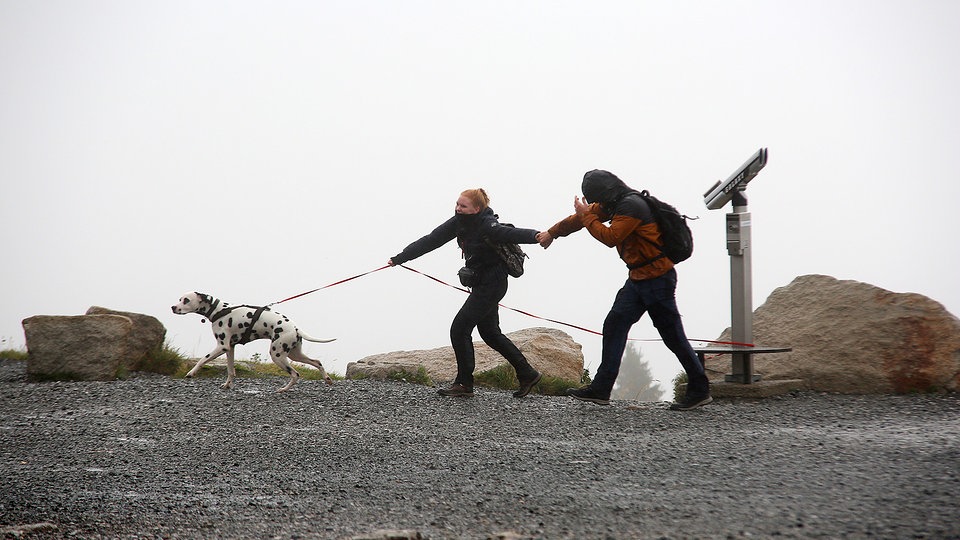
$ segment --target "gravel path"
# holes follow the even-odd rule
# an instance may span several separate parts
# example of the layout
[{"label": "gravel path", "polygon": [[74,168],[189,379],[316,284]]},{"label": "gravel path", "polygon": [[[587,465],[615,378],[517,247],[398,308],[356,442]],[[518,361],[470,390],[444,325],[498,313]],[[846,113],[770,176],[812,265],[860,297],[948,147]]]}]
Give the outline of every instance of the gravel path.
[{"label": "gravel path", "polygon": [[378,530],[403,530],[429,538],[837,538],[960,538],[960,395],[848,396],[805,393],[757,402],[718,402],[691,412],[669,412],[663,404],[620,402],[606,408],[565,398],[533,396],[517,401],[508,392],[480,389],[473,399],[440,398],[431,388],[395,382],[339,381],[333,386],[306,380],[286,394],[276,394],[282,379],[240,379],[234,391],[220,390],[221,379],[185,380],[145,374],[117,382],[26,383],[23,362],[0,361],[0,536],[32,538],[370,538]]}]

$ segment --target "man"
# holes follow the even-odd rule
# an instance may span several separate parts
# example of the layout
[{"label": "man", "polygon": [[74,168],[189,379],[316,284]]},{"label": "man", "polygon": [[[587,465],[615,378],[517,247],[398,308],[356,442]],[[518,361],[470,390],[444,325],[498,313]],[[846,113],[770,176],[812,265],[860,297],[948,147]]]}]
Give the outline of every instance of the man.
[{"label": "man", "polygon": [[645,313],[649,314],[664,343],[677,357],[686,372],[688,380],[686,395],[669,407],[673,410],[689,410],[711,402],[709,383],[702,364],[687,340],[675,299],[677,275],[674,265],[660,250],[660,232],[649,207],[640,195],[611,172],[593,169],[585,174],[582,185],[583,200],[575,196],[574,205],[575,213],[536,236],[543,249],[549,247],[555,238],[566,236],[585,227],[595,239],[610,247],[615,247],[629,269],[629,278],[618,293],[603,325],[601,363],[592,384],[567,392],[574,398],[608,406],[610,394],[616,380],[630,329]]}]

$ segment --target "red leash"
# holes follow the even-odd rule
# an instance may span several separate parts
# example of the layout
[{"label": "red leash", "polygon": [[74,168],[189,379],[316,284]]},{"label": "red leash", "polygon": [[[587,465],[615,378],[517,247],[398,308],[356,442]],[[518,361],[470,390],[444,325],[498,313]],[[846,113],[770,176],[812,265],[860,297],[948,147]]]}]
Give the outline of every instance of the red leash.
[{"label": "red leash", "polygon": [[[603,336],[602,332],[597,331],[568,323],[540,316],[515,308],[500,303],[499,306],[524,315],[537,319],[577,329],[594,335]],[[448,287],[470,294],[470,291],[464,288],[449,284],[435,277],[401,264],[401,267],[430,279]],[[693,341],[720,344],[753,347],[753,344],[708,340],[691,340]],[[659,339],[647,339],[629,338],[630,341],[656,342],[663,340]]]},{"label": "red leash", "polygon": [[268,307],[291,300],[337,285],[383,270],[390,267],[390,265],[385,265],[385,266],[338,281],[319,288],[318,288],[292,296],[288,298],[268,304]]},{"label": "red leash", "polygon": [[[515,308],[510,307],[500,303],[499,306],[533,318],[571,327],[586,332],[602,336],[602,333],[582,327],[559,321],[538,316]],[[449,284],[437,278],[401,264],[401,267],[421,275],[437,282],[441,284],[466,293],[470,295],[470,291],[464,288]]]},{"label": "red leash", "polygon": [[[335,282],[324,286],[292,296],[288,298],[268,304],[268,307],[291,300],[359,278],[391,267],[390,265],[386,265],[379,268],[344,279]],[[597,331],[561,321],[543,317],[499,303],[499,306],[504,308],[529,317],[565,326],[586,332],[594,335],[603,336],[602,332]],[[445,286],[470,294],[470,290],[453,285],[428,274],[424,273],[402,264],[398,266],[423,276]],[[734,342],[707,340],[692,340],[692,341],[749,347],[753,347],[754,344]],[[629,338],[630,341],[658,342],[663,340],[657,339],[641,339]]]}]

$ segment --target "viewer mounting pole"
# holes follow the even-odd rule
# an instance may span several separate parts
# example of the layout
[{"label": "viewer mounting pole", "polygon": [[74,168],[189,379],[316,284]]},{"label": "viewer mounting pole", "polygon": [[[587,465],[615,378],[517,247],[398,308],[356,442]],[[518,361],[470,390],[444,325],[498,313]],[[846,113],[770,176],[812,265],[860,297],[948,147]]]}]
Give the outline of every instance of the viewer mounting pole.
[{"label": "viewer mounting pole", "polygon": [[[731,342],[753,344],[752,319],[752,272],[751,215],[747,210],[747,199],[744,191],[737,191],[733,197],[733,211],[726,215],[727,250],[730,258],[731,292]],[[732,357],[732,374],[727,376],[728,382],[739,382],[749,384],[758,380],[760,376],[754,377],[751,352],[733,352]]]},{"label": "viewer mounting pole", "polygon": [[[726,214],[726,234],[727,250],[730,257],[731,295],[731,341],[741,344],[753,344],[752,315],[752,270],[751,215],[748,211],[745,191],[748,184],[767,163],[767,148],[761,148],[730,176],[724,181],[719,181],[710,188],[704,196],[704,201],[708,209],[720,209],[732,200],[733,212]],[[751,384],[759,379],[753,372],[751,347],[734,346],[729,349],[732,356],[732,374],[727,376],[727,381]]]}]

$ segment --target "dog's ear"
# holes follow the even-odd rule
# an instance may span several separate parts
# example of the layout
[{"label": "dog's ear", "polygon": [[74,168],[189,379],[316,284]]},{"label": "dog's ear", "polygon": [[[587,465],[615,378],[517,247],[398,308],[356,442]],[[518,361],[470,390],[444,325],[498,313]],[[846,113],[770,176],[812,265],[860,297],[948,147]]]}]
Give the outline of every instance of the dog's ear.
[{"label": "dog's ear", "polygon": [[206,303],[211,303],[213,299],[210,295],[204,293],[196,292],[194,293],[203,301],[208,302]]}]

